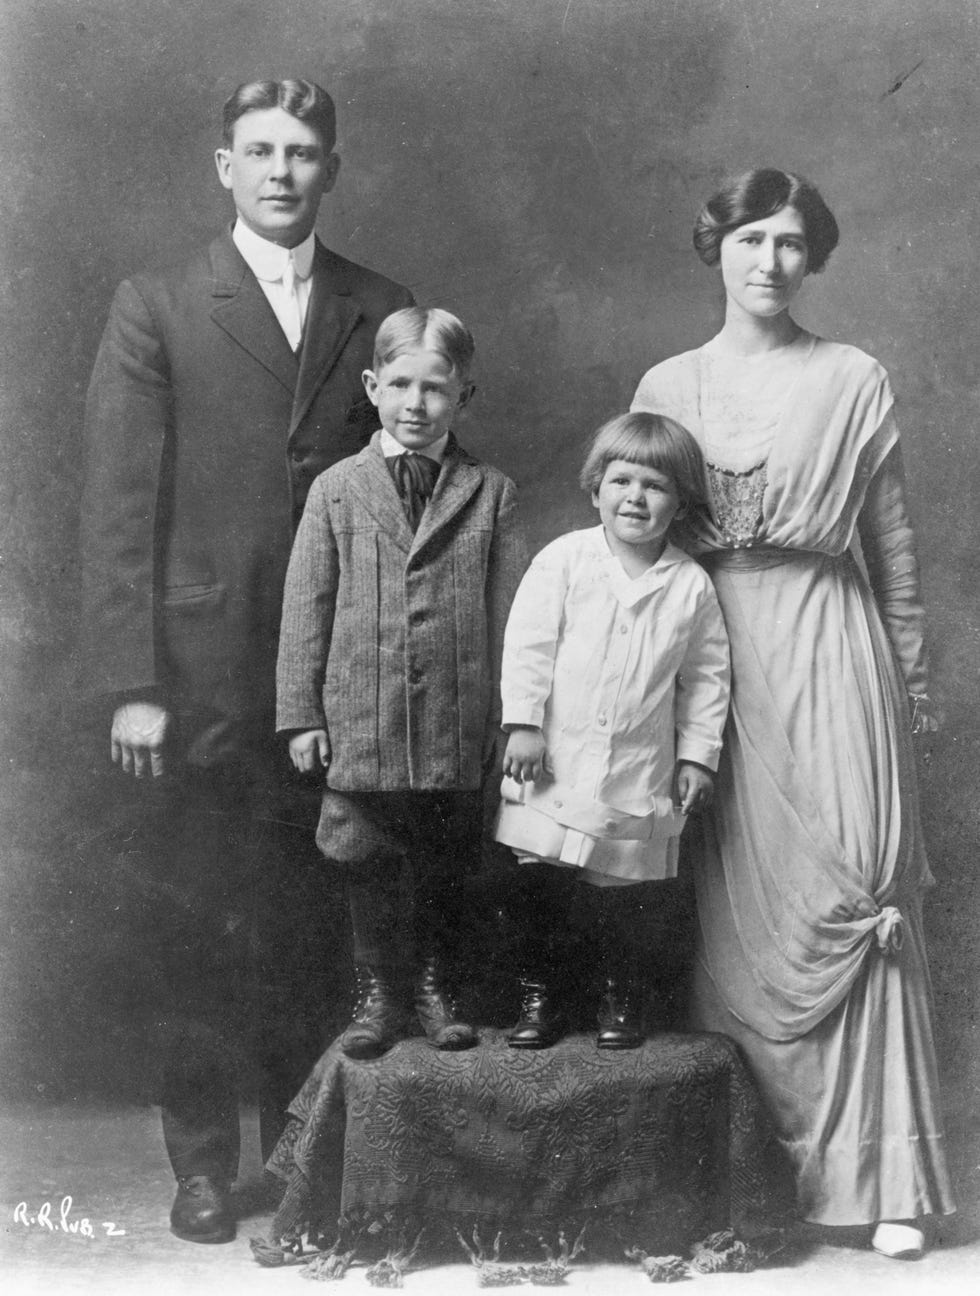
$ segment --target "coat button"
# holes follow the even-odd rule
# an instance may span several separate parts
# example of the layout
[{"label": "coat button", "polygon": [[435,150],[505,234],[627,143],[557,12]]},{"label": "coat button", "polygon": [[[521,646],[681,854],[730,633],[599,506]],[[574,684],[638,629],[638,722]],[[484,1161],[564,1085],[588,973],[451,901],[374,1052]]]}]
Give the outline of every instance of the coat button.
[{"label": "coat button", "polygon": [[409,682],[414,685],[416,685],[420,683],[423,677],[423,673],[420,667],[412,667],[409,672]]},{"label": "coat button", "polygon": [[607,718],[604,714],[597,717],[597,722],[599,725],[604,727],[607,723]]},{"label": "coat button", "polygon": [[420,625],[424,623],[427,617],[426,611],[419,609],[414,611],[410,615],[410,623],[413,625]]},{"label": "coat button", "polygon": [[623,623],[620,627],[620,635],[628,633],[628,627]]}]

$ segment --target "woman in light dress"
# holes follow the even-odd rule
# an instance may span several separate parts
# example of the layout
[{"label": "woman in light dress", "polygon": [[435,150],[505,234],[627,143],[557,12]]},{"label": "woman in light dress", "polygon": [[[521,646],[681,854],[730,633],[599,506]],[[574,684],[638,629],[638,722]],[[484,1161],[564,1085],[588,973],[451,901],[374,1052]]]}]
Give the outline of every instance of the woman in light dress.
[{"label": "woman in light dress", "polygon": [[797,176],[766,168],[733,179],[705,205],[696,222],[694,244],[703,262],[720,266],[726,295],[725,325],[707,345],[657,364],[641,380],[631,408],[667,414],[694,433],[707,459],[712,511],[693,520],[690,543],[713,577],[732,645],[733,694],[715,800],[695,867],[699,918],[694,1025],[736,1037],[745,1051],[796,1172],[800,1215],[822,1225],[870,1225],[871,1244],[885,1255],[913,1258],[923,1251],[922,1216],[952,1212],[931,1022],[931,996],[921,920],[921,896],[931,882],[919,823],[912,735],[937,727],[927,690],[916,560],[907,509],[889,376],[874,359],[853,347],[815,337],[795,323],[788,311],[807,274],[821,270],[838,240],[837,224],[815,188]]}]

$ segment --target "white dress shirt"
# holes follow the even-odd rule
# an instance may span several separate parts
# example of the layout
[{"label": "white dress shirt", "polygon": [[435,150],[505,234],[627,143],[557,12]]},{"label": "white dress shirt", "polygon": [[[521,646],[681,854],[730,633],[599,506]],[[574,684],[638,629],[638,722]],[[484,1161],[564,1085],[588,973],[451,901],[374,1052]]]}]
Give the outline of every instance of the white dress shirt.
[{"label": "white dress shirt", "polygon": [[[232,233],[234,243],[257,279],[279,322],[293,351],[300,347],[312,286],[312,270],[315,246],[315,236],[313,232],[297,247],[286,249],[259,236],[240,220],[236,220]],[[291,261],[294,272],[294,291],[290,293],[287,286],[287,267]]]}]

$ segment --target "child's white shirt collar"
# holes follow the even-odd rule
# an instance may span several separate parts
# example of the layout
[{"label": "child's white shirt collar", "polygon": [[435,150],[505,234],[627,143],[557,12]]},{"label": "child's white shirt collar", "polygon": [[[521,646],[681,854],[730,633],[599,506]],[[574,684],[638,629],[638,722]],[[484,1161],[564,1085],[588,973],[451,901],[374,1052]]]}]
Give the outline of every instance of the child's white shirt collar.
[{"label": "child's white shirt collar", "polygon": [[385,458],[392,458],[402,454],[419,454],[441,464],[445,455],[450,433],[446,434],[430,445],[421,450],[416,451],[407,449],[396,440],[386,429],[382,428],[380,432],[380,447]]},{"label": "child's white shirt collar", "polygon": [[669,569],[686,558],[686,554],[668,541],[658,560],[638,576],[630,578],[619,559],[610,549],[603,524],[592,528],[596,555],[609,581],[612,590],[620,605],[630,608],[666,583]]}]

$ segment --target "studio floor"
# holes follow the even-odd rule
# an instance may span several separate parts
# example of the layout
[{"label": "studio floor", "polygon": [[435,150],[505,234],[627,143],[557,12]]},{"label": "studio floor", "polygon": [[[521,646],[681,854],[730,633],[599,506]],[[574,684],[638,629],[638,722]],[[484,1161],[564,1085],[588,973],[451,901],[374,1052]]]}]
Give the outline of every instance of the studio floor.
[{"label": "studio floor", "polygon": [[[207,1247],[179,1241],[169,1233],[167,1219],[173,1187],[160,1136],[157,1110],[151,1107],[110,1109],[64,1105],[7,1107],[0,1116],[0,1145],[3,1149],[0,1251],[4,1293],[92,1293],[221,1294],[281,1296],[310,1290],[298,1268],[262,1269],[253,1260],[247,1240],[264,1235],[270,1218],[262,1203],[256,1119],[246,1118],[243,1174],[236,1194],[241,1218],[235,1243]],[[736,1293],[783,1296],[805,1293],[867,1294],[974,1293],[980,1289],[980,1167],[962,1154],[955,1169],[960,1187],[961,1212],[942,1224],[927,1255],[917,1262],[889,1261],[866,1248],[863,1236],[800,1228],[784,1261],[754,1274],[697,1276],[688,1283],[712,1296]],[[650,1289],[640,1270],[626,1266],[589,1266],[587,1254],[578,1258],[567,1279],[568,1289],[594,1296]],[[468,1263],[408,1272],[404,1290],[433,1296],[477,1290],[476,1274]],[[347,1273],[340,1291],[367,1292],[363,1267]],[[40,1221],[45,1203],[49,1203],[51,1229]]]}]

